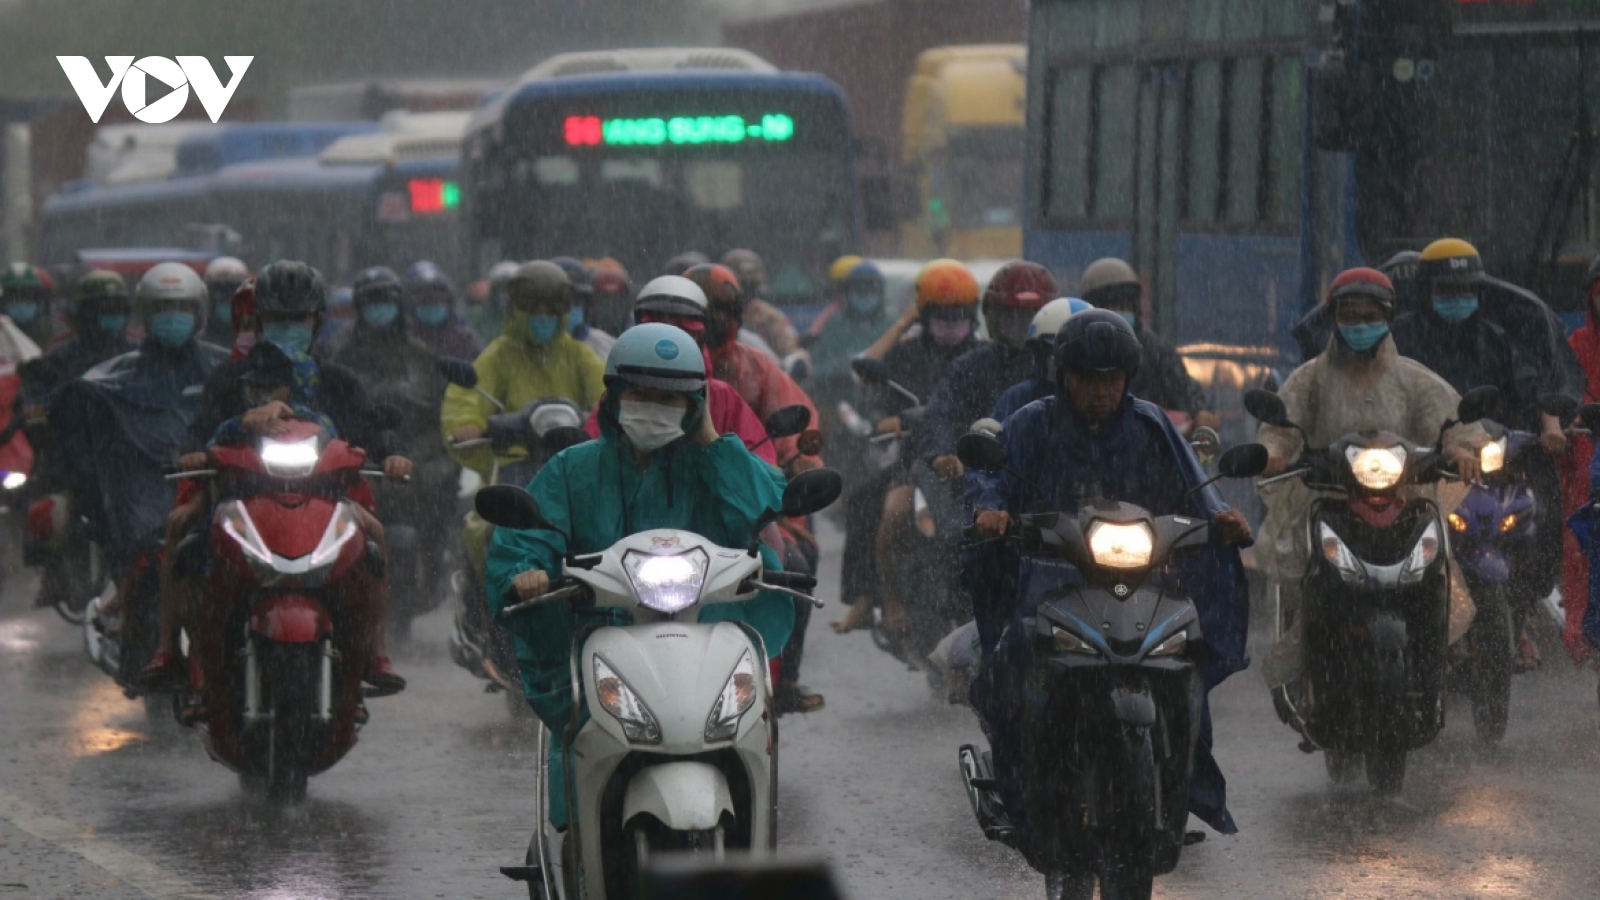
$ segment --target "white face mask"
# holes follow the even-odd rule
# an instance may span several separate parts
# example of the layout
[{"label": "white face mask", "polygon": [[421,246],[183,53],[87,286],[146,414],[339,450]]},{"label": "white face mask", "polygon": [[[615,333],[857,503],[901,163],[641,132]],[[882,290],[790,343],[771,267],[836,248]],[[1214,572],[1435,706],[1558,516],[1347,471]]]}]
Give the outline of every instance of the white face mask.
[{"label": "white face mask", "polygon": [[686,409],[645,401],[632,401],[624,399],[620,401],[619,423],[630,444],[640,452],[652,452],[684,436],[682,421],[686,413]]}]

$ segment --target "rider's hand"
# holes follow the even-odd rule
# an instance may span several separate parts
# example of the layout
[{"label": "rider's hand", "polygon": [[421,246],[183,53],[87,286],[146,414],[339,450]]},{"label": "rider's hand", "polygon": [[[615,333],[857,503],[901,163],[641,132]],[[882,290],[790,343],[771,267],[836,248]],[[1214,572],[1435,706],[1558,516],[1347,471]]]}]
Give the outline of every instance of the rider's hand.
[{"label": "rider's hand", "polygon": [[1481,468],[1478,454],[1472,449],[1457,449],[1452,455],[1458,475],[1463,482],[1470,483],[1477,483],[1481,477]]},{"label": "rider's hand", "polygon": [[549,576],[544,570],[535,569],[522,572],[514,577],[512,585],[520,600],[528,600],[543,594],[549,589]]},{"label": "rider's hand", "polygon": [[179,466],[182,471],[195,471],[205,469],[209,463],[209,458],[207,453],[203,452],[192,453],[184,454],[179,461]]},{"label": "rider's hand", "polygon": [[898,435],[903,433],[901,419],[897,416],[889,416],[879,421],[876,425],[876,433],[881,434],[894,434]]},{"label": "rider's hand", "polygon": [[406,478],[413,472],[413,462],[406,457],[395,455],[386,458],[383,462],[384,473],[388,478],[397,480]]},{"label": "rider's hand", "polygon": [[935,457],[930,464],[932,469],[940,478],[949,479],[961,477],[965,472],[964,466],[957,457],[950,455]]},{"label": "rider's hand", "polygon": [[475,425],[464,425],[459,427],[452,432],[452,438],[454,442],[459,443],[479,439],[483,434],[483,428]]},{"label": "rider's hand", "polygon": [[980,534],[989,537],[996,537],[1003,536],[1010,528],[1012,524],[1012,518],[1007,511],[978,510],[976,514],[975,525]]},{"label": "rider's hand", "polygon": [[702,411],[697,429],[691,437],[694,443],[701,446],[708,446],[720,437],[713,422],[708,409]]},{"label": "rider's hand", "polygon": [[22,411],[22,418],[26,421],[41,420],[47,418],[47,413],[44,406],[36,403],[31,403],[23,406]]},{"label": "rider's hand", "polygon": [[241,422],[244,429],[252,433],[271,436],[282,433],[287,427],[285,420],[293,417],[293,411],[288,405],[280,401],[272,401],[248,411],[243,415]]},{"label": "rider's hand", "polygon": [[787,467],[791,476],[822,467],[822,463],[816,456],[797,456],[788,462]]},{"label": "rider's hand", "polygon": [[1213,523],[1220,528],[1222,538],[1225,543],[1234,544],[1244,543],[1250,539],[1251,531],[1247,518],[1240,511],[1233,509],[1227,509],[1217,515],[1213,519]]},{"label": "rider's hand", "polygon": [[1276,453],[1270,453],[1267,464],[1262,473],[1262,477],[1272,477],[1283,474],[1287,470],[1288,464],[1287,460],[1282,456]]},{"label": "rider's hand", "polygon": [[1209,410],[1202,410],[1197,412],[1194,418],[1194,423],[1197,428],[1203,427],[1210,428],[1214,430],[1220,430],[1221,426],[1221,422],[1220,418],[1216,413]]},{"label": "rider's hand", "polygon": [[1551,456],[1558,456],[1565,453],[1568,447],[1568,439],[1561,427],[1558,419],[1546,415],[1543,420],[1543,428],[1540,438],[1540,443]]}]

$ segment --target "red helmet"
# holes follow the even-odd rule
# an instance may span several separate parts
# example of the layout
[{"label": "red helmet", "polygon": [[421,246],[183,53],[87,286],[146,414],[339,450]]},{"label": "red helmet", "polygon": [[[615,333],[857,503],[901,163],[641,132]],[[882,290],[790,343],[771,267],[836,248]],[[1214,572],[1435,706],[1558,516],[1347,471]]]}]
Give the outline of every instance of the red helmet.
[{"label": "red helmet", "polygon": [[1060,295],[1055,279],[1045,267],[1032,262],[1018,260],[1006,264],[992,277],[984,294],[985,305],[991,303],[1004,307],[1037,310]]},{"label": "red helmet", "polygon": [[684,272],[684,276],[699,286],[703,291],[711,307],[731,305],[742,308],[743,294],[738,277],[729,267],[719,264],[706,263],[694,266]]},{"label": "red helmet", "polygon": [[1342,272],[1334,279],[1326,294],[1326,302],[1332,307],[1338,300],[1350,298],[1361,298],[1377,303],[1388,314],[1392,314],[1395,300],[1395,289],[1390,279],[1380,271],[1366,267],[1356,267]]}]

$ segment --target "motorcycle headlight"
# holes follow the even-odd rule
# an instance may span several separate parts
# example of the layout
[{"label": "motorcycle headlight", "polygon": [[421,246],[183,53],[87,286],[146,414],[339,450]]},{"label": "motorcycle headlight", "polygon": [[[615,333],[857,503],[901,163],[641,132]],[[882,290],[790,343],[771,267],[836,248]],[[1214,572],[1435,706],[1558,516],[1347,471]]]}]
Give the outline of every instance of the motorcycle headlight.
[{"label": "motorcycle headlight", "polygon": [[594,659],[594,675],[597,699],[604,710],[618,720],[627,739],[633,743],[656,744],[662,740],[659,726],[653,715],[634,691],[600,656],[596,655]]},{"label": "motorcycle headlight", "polygon": [[318,441],[315,436],[301,441],[287,442],[265,439],[262,443],[260,454],[267,473],[272,476],[289,478],[306,476],[314,471],[319,458]]},{"label": "motorcycle headlight", "polygon": [[1160,657],[1173,656],[1182,652],[1186,647],[1187,639],[1186,632],[1180,631],[1169,636],[1148,653],[1148,657]]},{"label": "motorcycle headlight", "polygon": [[1397,445],[1385,448],[1369,448],[1347,447],[1346,456],[1353,475],[1359,484],[1371,490],[1385,490],[1397,484],[1404,470],[1407,454],[1403,447]]},{"label": "motorcycle headlight", "polygon": [[1507,439],[1503,437],[1483,446],[1479,451],[1481,471],[1485,474],[1490,474],[1501,470],[1504,466],[1507,444]]},{"label": "motorcycle headlight", "polygon": [[697,602],[707,572],[709,561],[703,549],[696,548],[683,553],[672,555],[659,555],[630,551],[624,555],[623,563],[639,603],[648,608],[664,614],[674,614]]},{"label": "motorcycle headlight", "polygon": [[1098,655],[1098,651],[1077,635],[1070,631],[1053,625],[1052,632],[1054,642],[1058,650],[1064,652],[1088,655]]},{"label": "motorcycle headlight", "polygon": [[1465,532],[1469,526],[1468,520],[1463,516],[1456,512],[1450,512],[1447,517],[1448,522],[1451,529],[1457,532]]},{"label": "motorcycle headlight", "polygon": [[1435,522],[1429,522],[1413,548],[1400,572],[1398,580],[1403,584],[1413,584],[1419,582],[1438,558],[1441,543],[1439,530]]},{"label": "motorcycle headlight", "polygon": [[24,486],[28,482],[28,477],[25,473],[14,471],[5,471],[0,476],[0,486],[7,490],[15,490]]},{"label": "motorcycle headlight", "polygon": [[1153,551],[1153,532],[1148,524],[1142,522],[1127,524],[1096,521],[1090,527],[1086,536],[1093,560],[1097,565],[1109,568],[1126,569],[1142,568],[1149,565]]},{"label": "motorcycle headlight", "polygon": [[737,733],[738,727],[744,713],[750,709],[756,697],[757,673],[753,657],[747,649],[742,655],[721,691],[708,716],[704,736],[707,743],[731,740]]},{"label": "motorcycle headlight", "polygon": [[1520,521],[1518,514],[1513,513],[1507,515],[1502,518],[1499,525],[1499,529],[1502,534],[1507,534],[1514,530],[1518,525]]},{"label": "motorcycle headlight", "polygon": [[1319,526],[1319,542],[1323,556],[1339,573],[1343,581],[1353,583],[1363,583],[1366,579],[1365,567],[1326,522],[1321,522]]}]

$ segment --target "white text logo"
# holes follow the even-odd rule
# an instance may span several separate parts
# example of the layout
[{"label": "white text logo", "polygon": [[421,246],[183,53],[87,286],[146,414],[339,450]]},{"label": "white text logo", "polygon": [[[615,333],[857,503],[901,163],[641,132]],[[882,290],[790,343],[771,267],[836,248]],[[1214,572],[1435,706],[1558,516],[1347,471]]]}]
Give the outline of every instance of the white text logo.
[{"label": "white text logo", "polygon": [[[149,56],[136,60],[133,56],[105,56],[112,78],[103,84],[88,58],[81,56],[57,56],[58,60],[93,122],[98,122],[120,84],[123,104],[140,121],[152,124],[166,123],[176,117],[187,105],[191,85],[212,123],[219,120],[254,56],[224,56],[232,80],[224,87],[208,60],[201,56],[177,56],[176,62],[165,57]],[[171,90],[155,102],[146,103],[147,79],[153,79]]]}]

